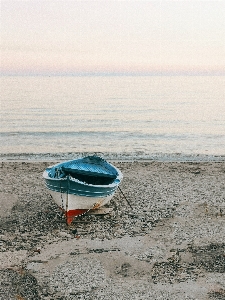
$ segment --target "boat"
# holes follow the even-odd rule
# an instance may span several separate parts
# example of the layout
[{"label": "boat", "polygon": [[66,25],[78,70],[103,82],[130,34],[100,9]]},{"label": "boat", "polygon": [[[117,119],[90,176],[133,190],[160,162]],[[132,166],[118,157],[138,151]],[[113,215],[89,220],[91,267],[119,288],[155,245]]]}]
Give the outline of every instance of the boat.
[{"label": "boat", "polygon": [[70,225],[75,217],[83,214],[91,210],[100,208],[111,200],[123,178],[121,171],[101,157],[94,155],[64,162],[46,168],[43,173],[43,177],[45,181],[45,184],[51,195],[54,201],[62,210],[65,213],[67,224]]}]

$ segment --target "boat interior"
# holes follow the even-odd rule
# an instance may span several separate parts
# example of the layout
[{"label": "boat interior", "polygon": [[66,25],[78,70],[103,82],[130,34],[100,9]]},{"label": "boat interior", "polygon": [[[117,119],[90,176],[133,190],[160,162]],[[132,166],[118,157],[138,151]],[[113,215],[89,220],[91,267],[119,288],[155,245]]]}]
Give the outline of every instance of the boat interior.
[{"label": "boat interior", "polygon": [[88,184],[97,185],[107,185],[113,183],[116,177],[114,178],[112,178],[100,175],[100,176],[93,175],[81,174],[74,172],[68,172],[68,173],[64,171],[66,176],[70,175],[72,177],[79,180],[80,181]]}]

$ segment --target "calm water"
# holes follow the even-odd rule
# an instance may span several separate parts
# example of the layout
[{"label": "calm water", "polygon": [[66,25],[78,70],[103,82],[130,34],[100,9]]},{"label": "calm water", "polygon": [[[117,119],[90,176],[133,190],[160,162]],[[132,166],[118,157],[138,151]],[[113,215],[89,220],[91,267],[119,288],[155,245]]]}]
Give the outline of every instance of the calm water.
[{"label": "calm water", "polygon": [[48,153],[89,152],[118,153],[142,155],[149,155],[157,153],[166,154],[181,153],[182,155],[189,154],[225,155],[225,77],[193,76],[182,77],[178,76],[169,77],[165,76],[150,77],[118,77],[1,77],[1,140],[0,153]]}]

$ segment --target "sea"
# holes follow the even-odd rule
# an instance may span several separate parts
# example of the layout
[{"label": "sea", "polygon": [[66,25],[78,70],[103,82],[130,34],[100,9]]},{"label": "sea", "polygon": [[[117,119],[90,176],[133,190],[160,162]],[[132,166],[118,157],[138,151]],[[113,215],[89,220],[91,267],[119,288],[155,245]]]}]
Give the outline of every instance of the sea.
[{"label": "sea", "polygon": [[219,76],[2,76],[0,80],[1,84],[0,140],[0,151],[1,157],[8,156],[19,157],[70,158],[86,154],[96,154],[106,158],[133,159],[188,160],[224,160],[225,156],[225,76]]}]

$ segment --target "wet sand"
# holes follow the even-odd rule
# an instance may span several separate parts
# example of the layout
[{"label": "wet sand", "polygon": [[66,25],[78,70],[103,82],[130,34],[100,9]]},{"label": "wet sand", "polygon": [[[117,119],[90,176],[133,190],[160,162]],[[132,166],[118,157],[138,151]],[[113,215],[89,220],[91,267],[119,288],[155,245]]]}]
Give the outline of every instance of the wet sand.
[{"label": "wet sand", "polygon": [[0,242],[1,246],[0,261],[0,299],[130,299],[225,299],[225,162],[158,162],[154,161],[114,162],[123,173],[124,179],[120,187],[133,207],[132,210],[118,190],[108,207],[113,208],[111,213],[103,216],[87,215],[76,218],[70,227],[66,225],[64,217],[52,200],[42,180],[42,174],[45,168],[55,162],[1,161],[0,166],[1,186],[0,193],[1,215],[0,228]]}]

